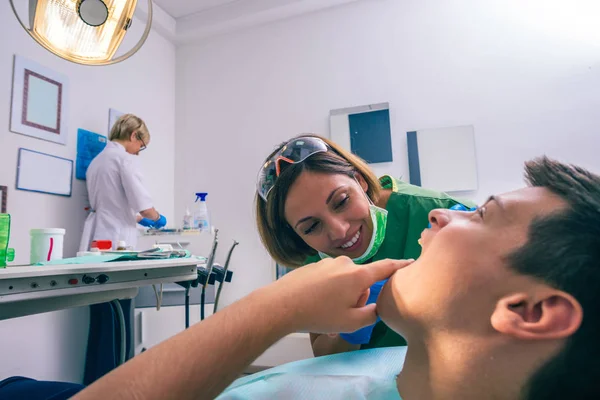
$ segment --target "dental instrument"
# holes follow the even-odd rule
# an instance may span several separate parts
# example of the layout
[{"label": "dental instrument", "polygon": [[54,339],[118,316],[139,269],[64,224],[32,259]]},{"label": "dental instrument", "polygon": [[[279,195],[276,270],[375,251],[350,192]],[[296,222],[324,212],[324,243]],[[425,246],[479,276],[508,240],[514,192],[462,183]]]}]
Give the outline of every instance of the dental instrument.
[{"label": "dental instrument", "polygon": [[218,229],[215,228],[214,238],[213,241],[212,248],[207,261],[207,266],[208,272],[206,280],[202,286],[201,293],[201,305],[200,309],[201,315],[201,320],[204,320],[205,312],[205,298],[206,288],[209,282],[212,272],[215,255],[218,244]]},{"label": "dental instrument", "polygon": [[218,306],[219,301],[222,288],[226,280],[227,276],[228,269],[232,253],[234,249],[234,248],[240,243],[234,240],[233,244],[228,253],[228,254],[223,271],[223,278],[220,282],[215,299],[214,307],[213,310],[213,314],[217,312]]}]

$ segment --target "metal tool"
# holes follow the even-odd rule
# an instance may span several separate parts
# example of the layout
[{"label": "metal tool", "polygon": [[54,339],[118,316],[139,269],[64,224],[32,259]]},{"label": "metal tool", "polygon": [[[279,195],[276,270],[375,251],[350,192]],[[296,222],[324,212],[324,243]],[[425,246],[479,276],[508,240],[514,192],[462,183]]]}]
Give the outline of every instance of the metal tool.
[{"label": "metal tool", "polygon": [[218,308],[218,304],[222,288],[225,282],[227,275],[228,268],[233,250],[240,243],[234,240],[233,244],[228,253],[224,267],[224,270],[223,275],[224,273],[223,279],[220,283],[215,299],[213,313],[216,313]]},{"label": "metal tool", "polygon": [[202,286],[201,293],[201,305],[200,309],[201,315],[201,320],[204,320],[205,314],[205,294],[206,288],[208,284],[209,278],[212,272],[213,266],[216,250],[218,246],[218,229],[215,228],[215,232],[211,251],[208,258],[207,263],[208,277],[205,282]]}]

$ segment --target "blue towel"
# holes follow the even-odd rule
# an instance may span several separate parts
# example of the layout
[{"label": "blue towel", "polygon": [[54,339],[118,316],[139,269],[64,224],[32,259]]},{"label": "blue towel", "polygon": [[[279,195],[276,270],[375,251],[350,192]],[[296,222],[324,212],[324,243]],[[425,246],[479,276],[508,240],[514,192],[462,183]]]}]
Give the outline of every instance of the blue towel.
[{"label": "blue towel", "polygon": [[406,346],[397,347],[370,349],[319,357],[293,362],[239,379],[227,388],[217,399],[222,400],[256,400],[260,399],[313,400],[353,400],[357,399],[384,400],[401,400],[396,384],[396,378],[402,369],[406,353]]}]

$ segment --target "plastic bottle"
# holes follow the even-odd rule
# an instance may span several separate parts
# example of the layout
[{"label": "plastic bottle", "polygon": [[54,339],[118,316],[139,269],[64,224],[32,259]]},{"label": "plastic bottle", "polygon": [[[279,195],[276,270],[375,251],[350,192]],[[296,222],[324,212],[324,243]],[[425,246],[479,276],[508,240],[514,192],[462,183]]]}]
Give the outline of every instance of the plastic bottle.
[{"label": "plastic bottle", "polygon": [[206,202],[206,197],[209,193],[196,193],[196,200],[194,204],[195,209],[194,214],[194,220],[193,227],[203,232],[210,232],[211,228],[208,209]]},{"label": "plastic bottle", "polygon": [[186,208],[186,211],[183,218],[183,229],[191,229],[194,222],[193,219],[192,215],[189,210],[189,208]]},{"label": "plastic bottle", "polygon": [[7,266],[7,262],[10,262],[14,260],[14,248],[8,248],[9,239],[10,235],[10,228],[11,218],[9,214],[0,214],[0,268],[3,268]]}]

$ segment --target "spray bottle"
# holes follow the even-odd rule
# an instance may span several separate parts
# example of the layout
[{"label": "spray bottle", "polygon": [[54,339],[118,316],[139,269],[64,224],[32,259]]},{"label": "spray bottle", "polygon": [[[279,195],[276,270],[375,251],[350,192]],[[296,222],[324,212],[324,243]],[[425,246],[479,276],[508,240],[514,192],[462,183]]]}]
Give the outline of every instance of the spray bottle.
[{"label": "spray bottle", "polygon": [[189,210],[187,207],[183,218],[183,229],[191,229],[193,225],[194,221],[193,222],[193,217],[190,211]]},{"label": "spray bottle", "polygon": [[210,232],[211,228],[209,214],[206,202],[206,197],[209,193],[196,193],[196,200],[194,204],[195,209],[194,212],[194,218],[193,227],[203,232]]}]

